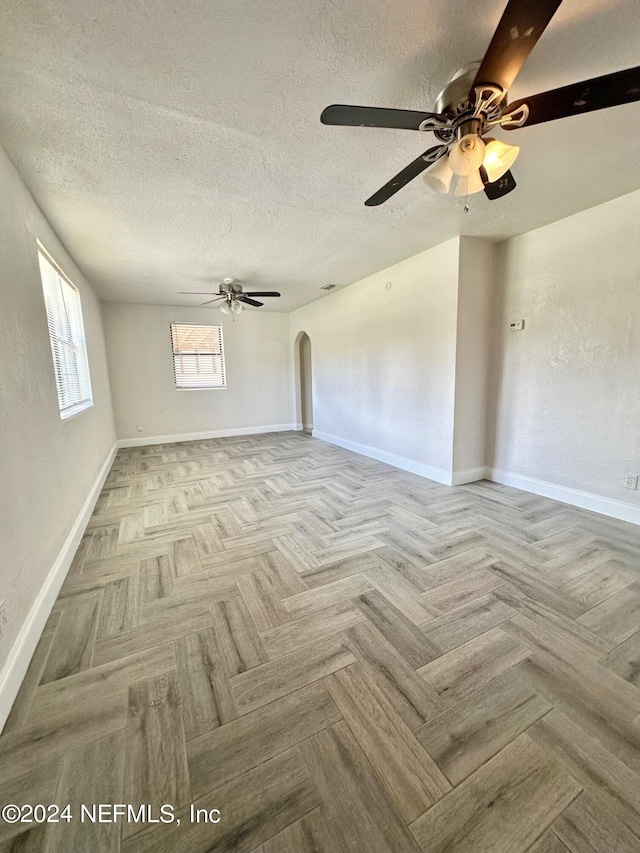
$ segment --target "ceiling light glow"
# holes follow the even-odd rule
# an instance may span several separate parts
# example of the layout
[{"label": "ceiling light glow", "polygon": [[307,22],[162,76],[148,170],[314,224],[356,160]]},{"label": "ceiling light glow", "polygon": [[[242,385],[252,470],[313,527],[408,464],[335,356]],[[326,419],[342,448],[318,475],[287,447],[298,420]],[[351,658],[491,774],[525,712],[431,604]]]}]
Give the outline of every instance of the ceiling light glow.
[{"label": "ceiling light glow", "polygon": [[520,150],[518,146],[509,145],[497,139],[489,139],[487,141],[483,163],[486,170],[489,181],[493,183],[501,178],[511,167],[515,161],[518,155]]}]

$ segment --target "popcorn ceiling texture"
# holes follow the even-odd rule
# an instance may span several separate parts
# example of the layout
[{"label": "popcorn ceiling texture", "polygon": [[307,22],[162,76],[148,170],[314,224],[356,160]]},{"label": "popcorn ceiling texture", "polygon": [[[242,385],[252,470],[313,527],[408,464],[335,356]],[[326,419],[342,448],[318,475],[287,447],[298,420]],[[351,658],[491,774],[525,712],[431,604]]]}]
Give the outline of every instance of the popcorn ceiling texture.
[{"label": "popcorn ceiling texture", "polygon": [[[304,0],[294,3],[277,0],[202,0],[132,3],[127,0],[7,0],[0,10],[0,140],[66,246],[103,300],[195,306],[198,298],[177,296],[175,291],[207,289],[207,284],[231,273],[257,289],[278,287],[284,295],[261,310],[287,311],[320,297],[319,287],[329,281],[345,285],[461,234],[503,240],[640,188],[640,159],[636,156],[640,111],[638,104],[516,132],[507,138],[523,147],[514,171],[519,190],[497,203],[476,196],[466,217],[460,199],[430,196],[419,179],[379,209],[364,208],[364,199],[433,142],[430,136],[391,130],[323,127],[318,118],[323,107],[333,102],[430,109],[443,85],[460,66],[483,55],[505,1],[441,0]],[[565,0],[513,89],[514,98],[637,64],[640,26],[636,0]]]}]

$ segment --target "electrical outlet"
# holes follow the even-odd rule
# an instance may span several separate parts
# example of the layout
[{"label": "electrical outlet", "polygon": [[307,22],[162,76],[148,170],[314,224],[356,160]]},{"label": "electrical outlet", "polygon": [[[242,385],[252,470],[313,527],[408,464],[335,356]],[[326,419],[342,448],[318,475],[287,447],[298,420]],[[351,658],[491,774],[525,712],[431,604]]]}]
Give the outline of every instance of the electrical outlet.
[{"label": "electrical outlet", "polygon": [[637,490],[638,484],[639,475],[634,473],[627,473],[625,476],[625,488],[632,490]]}]

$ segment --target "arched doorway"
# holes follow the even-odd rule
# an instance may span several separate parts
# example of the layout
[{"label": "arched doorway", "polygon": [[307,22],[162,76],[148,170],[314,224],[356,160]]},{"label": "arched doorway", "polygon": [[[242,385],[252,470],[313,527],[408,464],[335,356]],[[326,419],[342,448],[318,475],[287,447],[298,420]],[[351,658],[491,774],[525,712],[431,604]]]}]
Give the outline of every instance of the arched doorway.
[{"label": "arched doorway", "polygon": [[311,434],[313,429],[313,401],[312,378],[311,343],[309,336],[303,331],[297,336],[295,344],[296,368],[296,391],[297,413],[298,422],[304,431]]}]

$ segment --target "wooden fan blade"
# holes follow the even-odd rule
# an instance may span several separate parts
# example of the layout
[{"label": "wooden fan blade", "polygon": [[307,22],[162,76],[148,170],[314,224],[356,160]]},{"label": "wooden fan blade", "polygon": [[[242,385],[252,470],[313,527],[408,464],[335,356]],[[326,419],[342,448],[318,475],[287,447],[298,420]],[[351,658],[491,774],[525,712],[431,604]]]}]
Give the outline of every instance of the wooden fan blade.
[{"label": "wooden fan blade", "polygon": [[476,75],[470,95],[473,102],[475,88],[483,84],[500,86],[505,92],[510,88],[532,50],[561,4],[562,0],[509,0]]},{"label": "wooden fan blade", "polygon": [[282,295],[278,292],[272,291],[274,292],[246,292],[241,295],[252,297],[279,297]]},{"label": "wooden fan blade", "polygon": [[366,206],[376,206],[383,203],[396,193],[403,187],[425,170],[447,151],[447,146],[436,146],[430,149],[407,166],[368,199],[364,202]]},{"label": "wooden fan blade", "polygon": [[433,113],[409,110],[336,104],[325,108],[321,115],[321,123],[328,125],[374,127],[419,130],[422,122],[430,118],[434,118],[444,121],[444,116]]},{"label": "wooden fan blade", "polygon": [[238,301],[257,307],[261,307],[264,303],[258,301],[250,298],[245,294],[243,294],[236,297]]},{"label": "wooden fan blade", "polygon": [[[523,126],[528,126],[593,111],[633,102],[640,101],[640,66],[576,83],[519,100],[508,106],[509,110],[525,104],[529,107],[529,114]],[[516,129],[507,127],[504,129]]]}]

